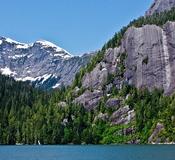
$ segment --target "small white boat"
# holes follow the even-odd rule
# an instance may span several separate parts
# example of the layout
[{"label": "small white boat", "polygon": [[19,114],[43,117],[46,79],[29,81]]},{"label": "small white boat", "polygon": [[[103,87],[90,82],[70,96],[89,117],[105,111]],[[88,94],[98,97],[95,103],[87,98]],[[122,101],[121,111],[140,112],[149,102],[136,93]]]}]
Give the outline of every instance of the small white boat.
[{"label": "small white boat", "polygon": [[38,145],[41,145],[40,141],[38,139]]},{"label": "small white boat", "polygon": [[14,145],[19,145],[17,146],[22,145],[23,145],[23,143],[17,143]]}]

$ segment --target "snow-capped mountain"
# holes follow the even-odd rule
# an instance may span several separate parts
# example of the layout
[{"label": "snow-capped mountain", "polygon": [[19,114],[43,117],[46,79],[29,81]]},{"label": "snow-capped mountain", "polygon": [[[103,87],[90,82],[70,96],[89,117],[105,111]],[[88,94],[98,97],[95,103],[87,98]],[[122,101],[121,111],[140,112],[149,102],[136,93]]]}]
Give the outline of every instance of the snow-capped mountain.
[{"label": "snow-capped mountain", "polygon": [[11,39],[10,38],[0,37],[0,72],[5,75],[13,76],[16,80],[25,81],[29,81],[33,83],[36,87],[40,87],[44,89],[56,88],[63,84],[66,85],[70,85],[73,80],[75,75],[81,67],[86,65],[90,61],[91,54],[86,54],[80,57],[78,56],[73,56],[65,50],[59,47],[52,43],[45,40],[40,40],[35,42],[31,44],[27,44],[18,42]]}]

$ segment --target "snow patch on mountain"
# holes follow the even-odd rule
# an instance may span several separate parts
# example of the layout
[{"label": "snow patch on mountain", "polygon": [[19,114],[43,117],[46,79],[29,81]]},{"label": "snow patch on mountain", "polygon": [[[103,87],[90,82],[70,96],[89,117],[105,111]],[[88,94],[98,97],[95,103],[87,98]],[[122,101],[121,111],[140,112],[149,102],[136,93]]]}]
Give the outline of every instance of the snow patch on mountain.
[{"label": "snow patch on mountain", "polygon": [[3,37],[1,37],[0,44],[0,46],[3,42],[3,41],[11,44],[15,44],[16,46],[15,45],[16,49],[26,49],[30,47],[32,47],[30,46],[34,44],[27,44],[16,41],[9,38]]},{"label": "snow patch on mountain", "polygon": [[57,78],[58,77],[52,74],[45,74],[41,76],[40,76],[33,78],[35,77],[29,77],[29,76],[21,78],[14,78],[18,81],[31,81],[32,82],[37,81],[41,81],[41,83],[43,83],[49,79],[49,78],[53,77]]},{"label": "snow patch on mountain", "polygon": [[48,41],[44,40],[40,40],[35,42],[38,43],[47,48],[49,47],[56,48],[58,52],[63,51],[63,49]]},{"label": "snow patch on mountain", "polygon": [[60,53],[52,55],[55,57],[62,57],[66,59],[72,57],[68,54],[63,54]]},{"label": "snow patch on mountain", "polygon": [[10,68],[6,67],[5,68],[1,68],[1,70],[0,68],[1,74],[5,75],[12,76],[16,75],[16,72],[11,71]]},{"label": "snow patch on mountain", "polygon": [[29,58],[30,58],[34,55],[32,54],[30,54],[26,57]]},{"label": "snow patch on mountain", "polygon": [[59,87],[60,85],[60,83],[55,84],[52,88],[54,89]]},{"label": "snow patch on mountain", "polygon": [[[50,42],[45,40],[41,40],[34,42],[40,44],[45,48],[54,48],[56,52],[63,52],[67,53],[66,57],[71,57],[71,54],[65,50]],[[62,54],[56,54],[60,56]]]},{"label": "snow patch on mountain", "polygon": [[30,45],[26,44],[20,44],[15,47],[18,49],[26,49],[30,47]]},{"label": "snow patch on mountain", "polygon": [[8,56],[8,58],[13,59],[17,59],[22,58],[26,56],[27,55],[24,54],[20,55]]},{"label": "snow patch on mountain", "polygon": [[43,83],[54,75],[50,74],[46,74],[41,77],[39,78],[42,79],[43,79],[42,82]]},{"label": "snow patch on mountain", "polygon": [[5,38],[4,36],[5,41],[9,43],[16,44],[23,44],[21,43],[16,41],[9,38]]},{"label": "snow patch on mountain", "polygon": [[16,81],[33,81],[37,80],[37,78],[29,77],[24,77],[22,78],[15,78]]},{"label": "snow patch on mountain", "polygon": [[[53,50],[57,53],[52,56],[57,57],[58,57],[58,56],[66,59],[69,58],[73,57],[72,56],[69,52],[58,46],[48,41],[44,40],[39,40],[34,43],[29,44],[23,43],[13,40],[9,38],[3,37],[1,37],[0,42],[0,46],[3,42],[3,41],[11,44],[15,44],[15,48],[18,49],[28,49],[28,48],[33,46],[35,44],[40,44],[41,46],[41,48],[45,48],[45,49],[49,48],[53,48]],[[13,57],[13,59],[18,58],[20,57]]]}]

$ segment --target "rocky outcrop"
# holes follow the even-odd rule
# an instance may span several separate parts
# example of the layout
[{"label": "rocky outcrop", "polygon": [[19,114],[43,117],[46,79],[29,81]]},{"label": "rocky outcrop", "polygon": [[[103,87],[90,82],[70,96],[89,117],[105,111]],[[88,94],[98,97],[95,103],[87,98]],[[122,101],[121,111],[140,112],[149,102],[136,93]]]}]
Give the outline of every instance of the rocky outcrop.
[{"label": "rocky outcrop", "polygon": [[104,58],[102,62],[98,63],[94,69],[90,73],[86,73],[84,77],[83,76],[82,84],[83,88],[87,89],[88,88],[99,89],[101,90],[103,85],[106,83],[108,76],[108,75],[116,72],[117,61],[117,57],[119,53],[119,49],[117,48],[115,49],[111,49],[107,50]]},{"label": "rocky outcrop", "polygon": [[153,132],[149,138],[148,141],[148,143],[160,143],[161,141],[160,137],[159,139],[158,137],[162,130],[163,132],[164,128],[164,125],[160,123],[157,123],[157,124]]},{"label": "rocky outcrop", "polygon": [[[108,78],[109,74],[115,74],[117,70],[118,59],[119,51],[120,51],[119,48],[114,48],[116,49],[108,49],[105,54],[103,61],[102,61],[96,65],[96,66],[90,73],[86,73],[82,80],[82,86],[85,90],[86,88],[86,92],[84,93],[75,100],[77,102],[84,105],[85,107],[91,109],[96,107],[104,92],[103,89],[104,85],[106,88],[106,92],[110,91],[112,88],[113,84],[110,84],[106,85]],[[95,90],[91,92],[89,90]]]},{"label": "rocky outcrop", "polygon": [[103,95],[103,92],[98,90],[91,91],[87,90],[82,94],[82,95],[77,98],[76,98],[74,102],[80,104],[81,104],[88,110],[95,109],[93,108],[97,107],[100,100]]},{"label": "rocky outcrop", "polygon": [[[119,53],[119,49],[118,48],[114,49],[109,49],[107,50],[105,55],[103,61],[97,64],[95,68],[89,73],[86,73],[82,80],[82,87],[87,90],[98,90],[98,98],[93,98],[96,97],[96,91],[92,92],[88,91],[86,92],[81,96],[75,99],[79,101],[81,104],[87,104],[85,105],[86,109],[89,105],[90,108],[95,108],[97,104],[103,95],[103,86],[106,85],[107,79],[108,79],[108,75],[111,74],[116,73],[117,62],[117,58]],[[112,84],[109,84],[107,88],[107,90],[110,90]],[[83,100],[84,96],[85,97],[89,97],[85,99],[87,100]],[[93,102],[95,103],[90,103]],[[83,101],[83,103],[81,102]],[[91,98],[93,99],[90,99]]]},{"label": "rocky outcrop", "polygon": [[126,64],[126,69],[125,78],[128,83],[137,87],[137,88],[141,88],[145,87],[151,90],[155,88],[164,89],[165,93],[172,93],[175,88],[175,58],[175,22],[168,22],[161,28],[157,26],[153,25],[145,25],[144,27],[138,28],[133,27],[129,28],[125,34],[122,44],[122,49],[127,53]]},{"label": "rocky outcrop", "polygon": [[67,106],[67,103],[65,102],[59,102],[58,104],[58,108],[59,107],[63,108]]},{"label": "rocky outcrop", "polygon": [[121,100],[117,98],[111,98],[107,100],[106,105],[107,108],[113,108],[118,109],[120,106]]},{"label": "rocky outcrop", "polygon": [[120,108],[111,115],[110,120],[112,123],[113,124],[118,124],[116,125],[123,124],[129,124],[133,119],[134,121],[135,115],[135,114],[134,110],[130,110],[129,106],[125,106]]},{"label": "rocky outcrop", "polygon": [[146,13],[146,16],[149,16],[154,14],[155,13],[159,13],[170,10],[171,9],[174,7],[175,7],[175,0],[154,0],[154,2],[150,8]]},{"label": "rocky outcrop", "polygon": [[84,76],[83,81],[82,86],[87,89],[89,88],[98,89],[102,89],[102,87],[105,83],[107,81],[108,71],[105,67],[105,63],[102,62],[100,63],[96,66],[92,72],[88,73]]},{"label": "rocky outcrop", "polygon": [[99,113],[94,119],[95,123],[97,120],[108,121],[109,116],[108,115],[107,113]]}]

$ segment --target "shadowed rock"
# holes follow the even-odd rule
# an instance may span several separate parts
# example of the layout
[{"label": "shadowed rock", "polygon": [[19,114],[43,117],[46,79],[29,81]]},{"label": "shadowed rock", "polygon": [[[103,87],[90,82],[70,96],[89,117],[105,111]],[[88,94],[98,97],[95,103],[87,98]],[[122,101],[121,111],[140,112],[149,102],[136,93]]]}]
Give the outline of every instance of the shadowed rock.
[{"label": "shadowed rock", "polygon": [[119,108],[121,100],[120,100],[117,98],[110,98],[112,99],[108,99],[106,103],[106,107],[111,108]]},{"label": "shadowed rock", "polygon": [[[161,131],[164,130],[164,125],[160,123],[157,123],[156,127],[153,132],[151,136],[149,137],[148,142],[148,143],[152,143],[155,142],[156,139],[158,139],[158,136]],[[156,143],[161,143],[158,141],[156,141]]]},{"label": "shadowed rock", "polygon": [[117,57],[119,53],[119,49],[117,48],[115,49],[109,49],[107,50],[104,58],[102,62],[98,63],[94,69],[89,73],[86,73],[84,77],[83,76],[82,84],[83,88],[89,88],[98,89],[102,89],[102,86],[106,83],[108,75],[108,74],[112,74],[116,72],[117,61]]},{"label": "shadowed rock", "polygon": [[80,97],[76,98],[74,102],[77,103],[82,104],[86,109],[90,110],[95,108],[95,106],[96,108],[100,100],[103,95],[103,92],[98,90],[96,90],[92,92],[88,90],[86,90]]},{"label": "shadowed rock", "polygon": [[128,124],[135,118],[135,114],[134,110],[130,110],[129,106],[125,106],[120,108],[111,115],[110,120],[112,123],[113,124]]}]

